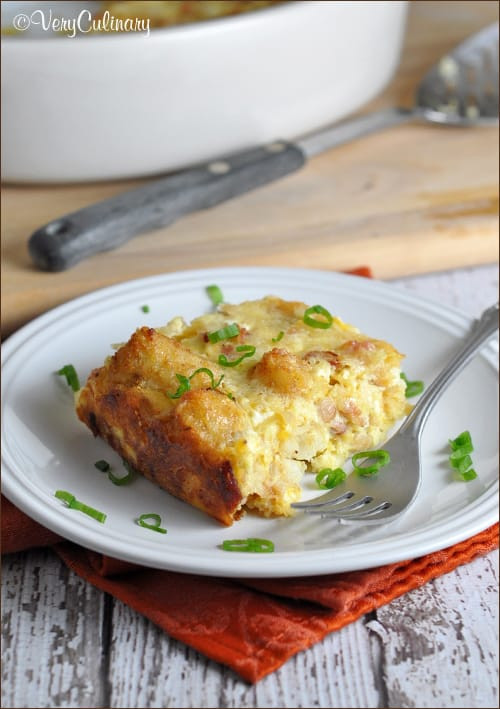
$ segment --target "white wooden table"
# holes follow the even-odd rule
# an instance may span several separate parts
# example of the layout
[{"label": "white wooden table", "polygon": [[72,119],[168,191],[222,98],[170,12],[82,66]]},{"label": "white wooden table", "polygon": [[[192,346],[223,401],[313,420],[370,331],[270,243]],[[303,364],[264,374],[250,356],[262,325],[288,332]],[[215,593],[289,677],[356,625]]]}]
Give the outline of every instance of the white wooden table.
[{"label": "white wooden table", "polygon": [[[498,707],[498,554],[493,552],[392,602],[296,656],[278,671],[251,687],[228,670],[169,637],[135,612],[79,579],[48,549],[6,556],[3,561],[2,608],[2,707],[10,707],[392,707]],[[395,286],[456,307],[474,317],[498,298],[498,270],[495,265],[395,280]]]}]

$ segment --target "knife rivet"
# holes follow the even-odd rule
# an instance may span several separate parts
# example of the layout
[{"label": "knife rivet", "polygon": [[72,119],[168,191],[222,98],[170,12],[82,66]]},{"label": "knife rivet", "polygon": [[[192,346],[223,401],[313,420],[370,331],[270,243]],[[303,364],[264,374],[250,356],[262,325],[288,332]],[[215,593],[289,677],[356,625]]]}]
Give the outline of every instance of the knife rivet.
[{"label": "knife rivet", "polygon": [[268,144],[265,148],[268,152],[272,153],[276,153],[284,151],[286,147],[284,143],[280,142],[273,142],[275,143]]},{"label": "knife rivet", "polygon": [[231,167],[230,164],[224,161],[216,161],[208,164],[208,169],[211,173],[216,174],[224,174],[230,171]]}]

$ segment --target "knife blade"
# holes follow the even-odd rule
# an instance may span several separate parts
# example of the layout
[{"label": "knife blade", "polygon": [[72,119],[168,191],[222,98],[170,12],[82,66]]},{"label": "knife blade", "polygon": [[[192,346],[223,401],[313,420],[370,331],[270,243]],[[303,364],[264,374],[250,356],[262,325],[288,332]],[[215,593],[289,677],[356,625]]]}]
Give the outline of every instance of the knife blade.
[{"label": "knife blade", "polygon": [[396,108],[379,112],[374,120],[373,114],[352,119],[344,124],[337,124],[308,135],[294,142],[280,140],[205,163],[152,181],[147,184],[58,218],[36,230],[28,240],[28,249],[32,260],[39,269],[56,272],[66,270],[91,255],[116,248],[137,235],[167,226],[186,214],[211,207],[292,173],[302,167],[310,157],[364,134],[411,119],[411,112]]}]

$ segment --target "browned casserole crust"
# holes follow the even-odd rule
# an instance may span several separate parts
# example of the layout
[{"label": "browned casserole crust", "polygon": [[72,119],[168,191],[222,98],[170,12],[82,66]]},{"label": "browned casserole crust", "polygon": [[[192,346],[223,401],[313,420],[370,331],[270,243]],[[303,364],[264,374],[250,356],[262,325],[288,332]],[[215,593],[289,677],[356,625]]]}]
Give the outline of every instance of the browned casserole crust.
[{"label": "browned casserole crust", "polygon": [[175,341],[150,328],[142,328],[110,359],[106,366],[93,371],[79,397],[77,409],[78,416],[96,435],[105,439],[118,454],[147,478],[177,497],[186,501],[229,526],[236,517],[243,498],[229,460],[222,453],[243,429],[241,413],[234,401],[221,391],[195,387],[206,384],[201,376],[194,380],[190,390],[176,401],[165,396],[165,392],[175,392],[179,384],[174,372],[197,369],[206,365],[206,361],[188,351]]},{"label": "browned casserole crust", "polygon": [[[388,343],[365,336],[336,317],[329,329],[316,329],[304,323],[305,304],[270,297],[237,305],[222,304],[217,311],[198,318],[188,325],[178,317],[163,329],[141,328],[99,368],[94,370],[77,397],[77,414],[96,436],[103,437],[122,458],[152,482],[228,526],[247,509],[266,516],[291,514],[290,503],[300,498],[303,473],[341,465],[350,454],[380,444],[392,424],[406,412],[407,406],[399,368],[401,355]],[[210,343],[207,333],[233,322],[239,323],[239,336],[220,342]],[[237,345],[255,345],[256,351],[235,367],[219,366],[221,352],[233,361],[238,355]],[[178,374],[190,378],[190,389],[175,397],[179,387]],[[214,381],[204,371],[192,376],[198,369],[211,369]]]}]

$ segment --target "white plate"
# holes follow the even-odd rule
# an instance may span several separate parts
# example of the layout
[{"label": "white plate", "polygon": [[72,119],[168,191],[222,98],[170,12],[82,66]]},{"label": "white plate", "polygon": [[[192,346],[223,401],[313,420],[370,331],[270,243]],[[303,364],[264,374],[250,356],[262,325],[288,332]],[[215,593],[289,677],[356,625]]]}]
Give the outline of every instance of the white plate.
[{"label": "white plate", "polygon": [[[147,566],[209,575],[280,577],[340,572],[399,561],[449,546],[482,530],[497,521],[497,359],[493,345],[487,346],[450,387],[431,413],[423,437],[423,486],[417,502],[399,521],[378,527],[348,526],[300,513],[292,519],[263,520],[250,514],[228,529],[140,477],[129,486],[115,487],[93,464],[102,457],[119,466],[119,457],[75,418],[69,387],[53,372],[66,363],[73,363],[82,380],[112,352],[110,344],[125,341],[139,325],[161,326],[178,313],[189,319],[211,308],[204,286],[216,282],[230,303],[272,294],[313,304],[319,303],[368,334],[387,340],[407,355],[403,368],[410,378],[431,382],[471,323],[466,316],[383,284],[354,276],[296,269],[234,268],[182,272],[127,282],[78,298],[43,315],[10,337],[3,345],[2,454],[4,494],[15,504],[45,526],[85,547]],[[453,481],[447,458],[447,439],[469,428],[475,445],[473,460],[479,478],[469,483]],[[225,553],[218,547],[225,538],[267,537],[275,542],[274,554]],[[67,508],[53,496],[56,489],[67,490],[86,503],[108,514],[104,525],[79,512]],[[158,512],[168,532],[165,536],[142,528],[133,522],[140,513]],[[315,495],[312,475],[305,483],[305,495]],[[140,309],[145,303],[151,307],[147,315]]]}]

